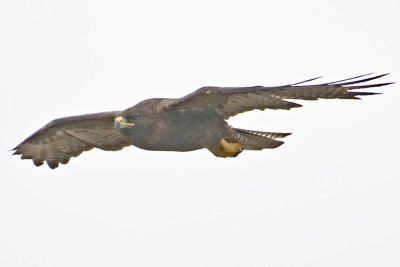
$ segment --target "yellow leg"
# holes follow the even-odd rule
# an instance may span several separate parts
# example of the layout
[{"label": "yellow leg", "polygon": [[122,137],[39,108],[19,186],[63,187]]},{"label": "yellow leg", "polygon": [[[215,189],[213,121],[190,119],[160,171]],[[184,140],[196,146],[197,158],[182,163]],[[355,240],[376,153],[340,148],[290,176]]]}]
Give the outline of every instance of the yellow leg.
[{"label": "yellow leg", "polygon": [[238,143],[230,143],[225,140],[226,139],[221,139],[220,143],[223,149],[226,153],[233,153],[231,154],[239,153],[241,152],[243,148],[242,144]]},{"label": "yellow leg", "polygon": [[217,150],[210,150],[215,156],[220,157],[236,157],[243,149],[243,145],[239,143],[230,143],[225,140],[226,139],[221,139],[220,144],[220,148]]}]

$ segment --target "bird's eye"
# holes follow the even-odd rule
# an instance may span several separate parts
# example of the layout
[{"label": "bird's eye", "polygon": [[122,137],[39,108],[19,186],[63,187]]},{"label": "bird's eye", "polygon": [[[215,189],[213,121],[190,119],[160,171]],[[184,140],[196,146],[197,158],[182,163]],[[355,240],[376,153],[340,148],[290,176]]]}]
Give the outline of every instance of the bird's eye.
[{"label": "bird's eye", "polygon": [[128,117],[130,120],[134,120],[138,118],[138,115],[137,114],[133,114]]}]

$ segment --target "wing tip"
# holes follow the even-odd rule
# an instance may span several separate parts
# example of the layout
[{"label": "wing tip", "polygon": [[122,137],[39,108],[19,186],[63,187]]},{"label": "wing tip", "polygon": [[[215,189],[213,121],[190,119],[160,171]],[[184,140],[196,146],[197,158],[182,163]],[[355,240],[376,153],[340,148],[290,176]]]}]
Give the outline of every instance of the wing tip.
[{"label": "wing tip", "polygon": [[59,162],[57,161],[46,160],[46,162],[48,166],[49,167],[51,168],[49,169],[54,169],[58,167],[59,166]]},{"label": "wing tip", "polygon": [[54,160],[43,158],[36,157],[24,151],[23,146],[21,149],[21,145],[25,143],[21,143],[8,152],[12,152],[11,156],[16,155],[16,156],[20,155],[20,159],[25,160],[32,160],[32,162],[36,167],[40,167],[41,166],[46,162],[49,168],[54,169],[58,167],[60,163],[62,164],[66,164],[70,161],[70,157],[65,157]]},{"label": "wing tip", "polygon": [[37,167],[41,166],[42,164],[43,166],[44,160],[36,159],[34,159],[32,160],[34,165]]},{"label": "wing tip", "polygon": [[364,77],[369,76],[375,74],[372,72],[370,73],[369,73],[361,75],[356,76],[349,78],[344,79],[332,82],[330,82],[323,85],[331,85],[346,81],[348,81]]},{"label": "wing tip", "polygon": [[[376,75],[374,73],[370,73],[370,74],[361,75],[357,77],[352,77],[354,78],[347,79],[340,81],[329,83],[329,85],[336,85],[345,87],[347,85],[354,85],[374,80],[381,78],[390,74],[391,73],[387,73]],[[370,75],[374,75],[371,77],[361,79],[357,79],[359,78],[368,76],[372,76]],[[391,83],[381,83],[380,87],[381,86],[382,86],[390,84]],[[342,82],[344,81],[349,81],[347,82]]]},{"label": "wing tip", "polygon": [[312,81],[322,78],[322,76],[320,76],[313,78],[309,79],[299,82],[291,84],[289,85],[292,86],[297,85]]}]

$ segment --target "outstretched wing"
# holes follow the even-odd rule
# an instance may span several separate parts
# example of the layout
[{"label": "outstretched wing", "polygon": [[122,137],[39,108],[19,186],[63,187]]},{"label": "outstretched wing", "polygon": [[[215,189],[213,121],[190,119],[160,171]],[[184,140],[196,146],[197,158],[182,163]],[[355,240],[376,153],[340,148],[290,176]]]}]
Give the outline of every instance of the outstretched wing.
[{"label": "outstretched wing", "polygon": [[70,158],[80,155],[83,151],[87,151],[95,147],[103,150],[112,151],[119,150],[131,144],[121,136],[114,130],[114,119],[118,112],[106,112],[102,113],[90,114],[62,118],[54,120],[49,123],[30,136],[20,144],[13,149],[16,155],[20,154],[22,159],[32,159],[34,164],[38,166],[42,165],[45,161],[51,169],[58,167],[59,163],[66,164]]},{"label": "outstretched wing", "polygon": [[323,98],[328,99],[336,98],[343,99],[358,99],[358,96],[367,95],[372,95],[377,93],[353,91],[355,89],[360,89],[384,86],[392,83],[365,84],[365,82],[372,81],[388,74],[366,77],[372,74],[367,74],[351,78],[334,82],[312,85],[299,85],[319,78],[316,78],[293,84],[281,86],[273,87],[253,86],[255,87],[203,87],[188,95],[178,99],[174,100],[167,105],[167,108],[188,109],[209,112],[215,112],[226,119],[239,113],[257,109],[262,110],[267,109],[290,109],[296,107],[303,106],[283,99],[291,99],[314,100]]}]

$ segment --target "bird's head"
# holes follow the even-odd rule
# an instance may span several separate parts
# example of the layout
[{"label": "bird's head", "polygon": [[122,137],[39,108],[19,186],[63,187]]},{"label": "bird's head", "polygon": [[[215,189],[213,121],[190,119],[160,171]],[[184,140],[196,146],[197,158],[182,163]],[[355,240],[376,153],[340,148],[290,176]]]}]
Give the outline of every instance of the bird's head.
[{"label": "bird's head", "polygon": [[153,99],[148,99],[138,103],[134,106],[122,111],[115,117],[114,122],[114,128],[121,133],[126,132],[134,127],[137,129],[145,130],[154,120],[154,119],[159,117],[160,112],[165,108],[165,102],[170,101],[167,99],[155,98]]},{"label": "bird's head", "polygon": [[127,112],[126,114],[121,113],[117,115],[114,121],[114,127],[117,131],[134,127],[134,126],[137,121],[138,117],[139,117],[137,113],[127,114]]}]

